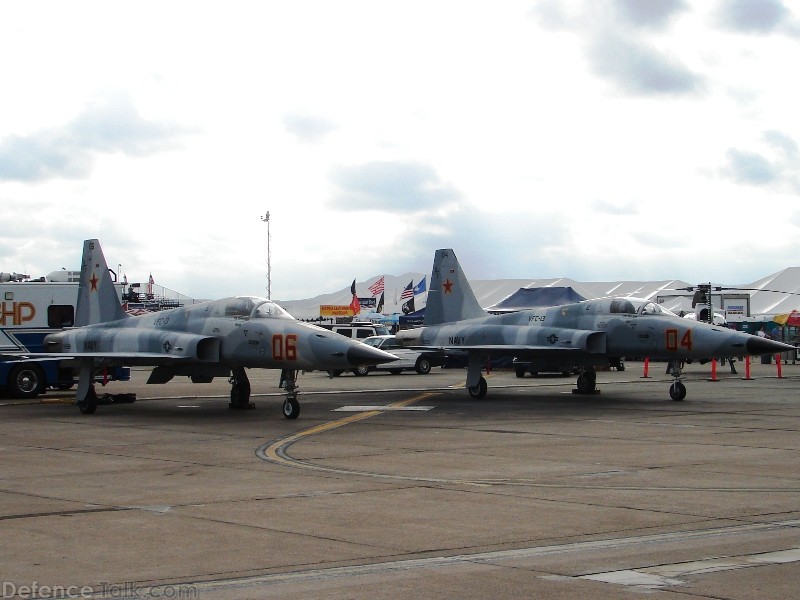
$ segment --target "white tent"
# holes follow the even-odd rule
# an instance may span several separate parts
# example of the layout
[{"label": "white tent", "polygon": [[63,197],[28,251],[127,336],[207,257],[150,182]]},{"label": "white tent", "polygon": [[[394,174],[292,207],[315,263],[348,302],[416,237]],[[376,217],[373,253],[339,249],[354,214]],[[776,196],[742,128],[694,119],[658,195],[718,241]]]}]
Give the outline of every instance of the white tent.
[{"label": "white tent", "polygon": [[[581,295],[589,299],[611,296],[632,296],[650,299],[660,297],[667,308],[679,314],[693,312],[691,305],[692,293],[680,289],[696,285],[680,280],[588,282],[579,282],[569,278],[542,279],[470,280],[471,284],[480,304],[485,307],[494,305],[523,287],[569,286]],[[731,293],[747,294],[750,299],[750,320],[770,320],[772,316],[800,308],[800,267],[789,267],[754,282],[729,287]],[[325,304],[349,304],[352,298],[349,285],[339,291],[304,300],[278,301],[294,318],[307,319],[319,317],[319,306]],[[408,273],[398,276],[385,275],[385,293],[384,314],[401,313],[399,295],[409,281],[418,282],[426,275],[419,273]],[[369,296],[368,287],[381,277],[376,276],[355,285],[358,296]],[[415,297],[416,310],[424,307],[426,294]]]}]

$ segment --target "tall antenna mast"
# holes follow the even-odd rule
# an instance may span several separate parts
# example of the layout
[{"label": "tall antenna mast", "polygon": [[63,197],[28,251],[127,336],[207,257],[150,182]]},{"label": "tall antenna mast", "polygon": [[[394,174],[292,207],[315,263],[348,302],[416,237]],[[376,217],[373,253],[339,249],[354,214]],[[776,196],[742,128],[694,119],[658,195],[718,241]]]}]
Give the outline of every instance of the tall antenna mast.
[{"label": "tall antenna mast", "polygon": [[265,217],[261,217],[262,222],[267,222],[267,299],[271,300],[271,259],[270,238],[271,240],[270,231],[270,214],[268,210]]}]

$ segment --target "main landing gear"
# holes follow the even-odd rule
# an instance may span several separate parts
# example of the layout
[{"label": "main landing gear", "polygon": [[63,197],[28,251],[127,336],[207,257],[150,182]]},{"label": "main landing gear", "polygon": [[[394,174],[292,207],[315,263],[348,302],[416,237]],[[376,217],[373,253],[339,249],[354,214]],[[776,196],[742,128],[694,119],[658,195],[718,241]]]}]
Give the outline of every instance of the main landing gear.
[{"label": "main landing gear", "polygon": [[82,401],[76,401],[80,411],[83,414],[94,414],[99,406],[103,406],[119,404],[133,404],[136,400],[136,393],[123,393],[113,394],[105,393],[98,397],[94,385],[91,385],[85,397]]},{"label": "main landing gear", "polygon": [[594,394],[599,392],[596,388],[596,372],[593,367],[586,367],[581,370],[576,382],[576,387],[573,391],[573,393],[580,394]]},{"label": "main landing gear", "polygon": [[94,384],[91,384],[85,396],[82,400],[77,402],[79,409],[82,414],[95,414],[98,404],[98,398],[96,393]]},{"label": "main landing gear", "polygon": [[92,359],[82,359],[79,370],[79,381],[77,390],[75,403],[82,414],[94,414],[100,405],[124,404],[134,403],[136,399],[136,395],[132,393],[111,394],[107,393],[99,397],[96,392],[94,378],[94,367]]},{"label": "main landing gear", "polygon": [[467,386],[467,389],[470,396],[475,399],[482,399],[486,395],[488,386],[485,378],[481,376],[475,386]]},{"label": "main landing gear", "polygon": [[[576,387],[572,392],[578,394],[594,394],[599,393],[596,387],[596,372],[593,367],[587,367],[582,370],[577,378]],[[474,385],[470,385],[470,378],[468,374],[467,390],[471,397],[475,399],[481,399],[487,394],[487,384],[485,379],[481,376],[478,377]]]},{"label": "main landing gear", "polygon": [[[250,400],[251,387],[244,367],[234,367],[229,381],[232,385],[231,392],[231,401],[229,405],[230,409],[251,409],[255,406]],[[282,409],[284,417],[288,419],[296,419],[300,412],[300,405],[297,399],[297,389],[296,381],[297,371],[285,369],[281,371],[279,387],[286,390],[286,396]]]},{"label": "main landing gear", "polygon": [[229,408],[234,409],[251,409],[255,408],[254,403],[250,402],[251,386],[244,367],[233,367],[229,381],[231,388]]},{"label": "main landing gear", "polygon": [[487,394],[487,384],[481,373],[484,360],[489,361],[489,356],[483,356],[477,352],[470,352],[468,355],[468,360],[466,386],[468,392],[471,397],[475,399],[481,399]]}]

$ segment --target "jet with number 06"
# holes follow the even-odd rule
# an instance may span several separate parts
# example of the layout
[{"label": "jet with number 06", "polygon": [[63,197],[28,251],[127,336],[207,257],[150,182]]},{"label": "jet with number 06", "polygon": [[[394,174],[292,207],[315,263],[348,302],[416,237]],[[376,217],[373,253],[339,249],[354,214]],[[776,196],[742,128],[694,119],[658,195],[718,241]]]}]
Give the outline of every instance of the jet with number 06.
[{"label": "jet with number 06", "polygon": [[684,360],[704,360],[768,354],[794,350],[793,346],[726,328],[681,318],[659,304],[646,300],[627,297],[611,297],[490,316],[480,306],[452,249],[439,249],[435,254],[423,327],[397,332],[396,339],[401,346],[468,355],[466,386],[471,397],[480,398],[487,393],[487,382],[481,374],[482,364],[491,357],[515,357],[535,365],[555,365],[560,371],[578,370],[577,393],[594,393],[596,389],[595,367],[618,363],[621,357],[632,357],[671,360],[674,380],[669,389],[672,400],[683,400],[687,394],[679,365]]},{"label": "jet with number 06", "polygon": [[194,383],[207,383],[218,377],[228,377],[231,384],[230,408],[253,408],[250,398],[251,389],[245,368],[281,369],[281,387],[287,391],[282,414],[291,420],[299,415],[296,380],[298,370],[332,370],[374,365],[397,360],[394,355],[308,323],[297,321],[274,302],[261,297],[239,296],[129,317],[121,307],[99,241],[94,239],[84,241],[75,323],[76,327],[51,334],[44,341],[46,353],[27,356],[72,359],[78,360],[79,375],[76,401],[82,413],[94,413],[98,404],[110,403],[98,398],[94,388],[95,373],[110,365],[136,365],[155,366],[147,383],[164,384],[177,375],[188,376]]}]

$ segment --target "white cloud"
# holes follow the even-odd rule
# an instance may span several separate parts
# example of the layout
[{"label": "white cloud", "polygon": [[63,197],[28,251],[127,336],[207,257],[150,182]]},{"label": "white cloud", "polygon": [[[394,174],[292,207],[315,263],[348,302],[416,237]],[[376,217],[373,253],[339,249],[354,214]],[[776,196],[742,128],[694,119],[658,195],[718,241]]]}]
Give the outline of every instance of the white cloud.
[{"label": "white cloud", "polygon": [[328,120],[321,117],[305,114],[295,113],[284,116],[284,124],[287,130],[303,142],[313,143],[321,140],[328,134],[335,130],[337,126]]},{"label": "white cloud", "polygon": [[695,73],[678,59],[656,49],[642,42],[631,41],[618,34],[598,36],[588,48],[587,52],[593,71],[600,76],[610,80],[624,92],[636,95],[676,95],[699,92],[704,87],[702,77]]},{"label": "white cloud", "polygon": [[452,187],[441,181],[434,168],[428,165],[417,163],[383,161],[350,166],[339,166],[334,168],[331,179],[338,190],[329,205],[332,210],[357,211],[378,211],[405,215],[423,211],[434,213],[457,198],[459,194]]},{"label": "white cloud", "polygon": [[169,147],[184,131],[177,125],[143,119],[127,95],[117,95],[101,99],[86,108],[72,120],[64,125],[36,131],[29,135],[11,135],[0,141],[0,180],[41,181],[57,177],[76,178],[87,178],[98,154],[119,152],[131,156],[147,156]]},{"label": "white cloud", "polygon": [[683,0],[618,0],[610,4],[624,18],[634,25],[647,28],[663,28],[688,8],[688,4]]},{"label": "white cloud", "polygon": [[[271,211],[273,296],[286,299],[312,297],[384,273],[428,272],[435,248],[454,247],[474,278],[564,276],[594,280],[620,278],[722,280],[725,268],[745,282],[792,264],[796,251],[793,226],[782,224],[767,240],[737,236],[760,210],[796,214],[800,94],[790,75],[799,58],[795,9],[788,2],[613,1],[405,3],[397,6],[371,2],[264,3],[246,0],[231,6],[204,2],[138,3],[136,9],[109,3],[0,4],[0,53],[15,58],[2,64],[4,94],[0,95],[0,198],[8,228],[0,245],[1,270],[41,273],[78,264],[82,239],[100,237],[110,263],[121,264],[131,280],[144,280],[151,271],[158,282],[197,297],[266,292],[266,227],[259,217]],[[714,230],[699,232],[706,203],[715,208]]]},{"label": "white cloud", "polygon": [[781,0],[723,0],[718,7],[717,18],[723,26],[732,30],[747,33],[765,34],[779,29],[786,24],[791,15],[789,11]]}]

